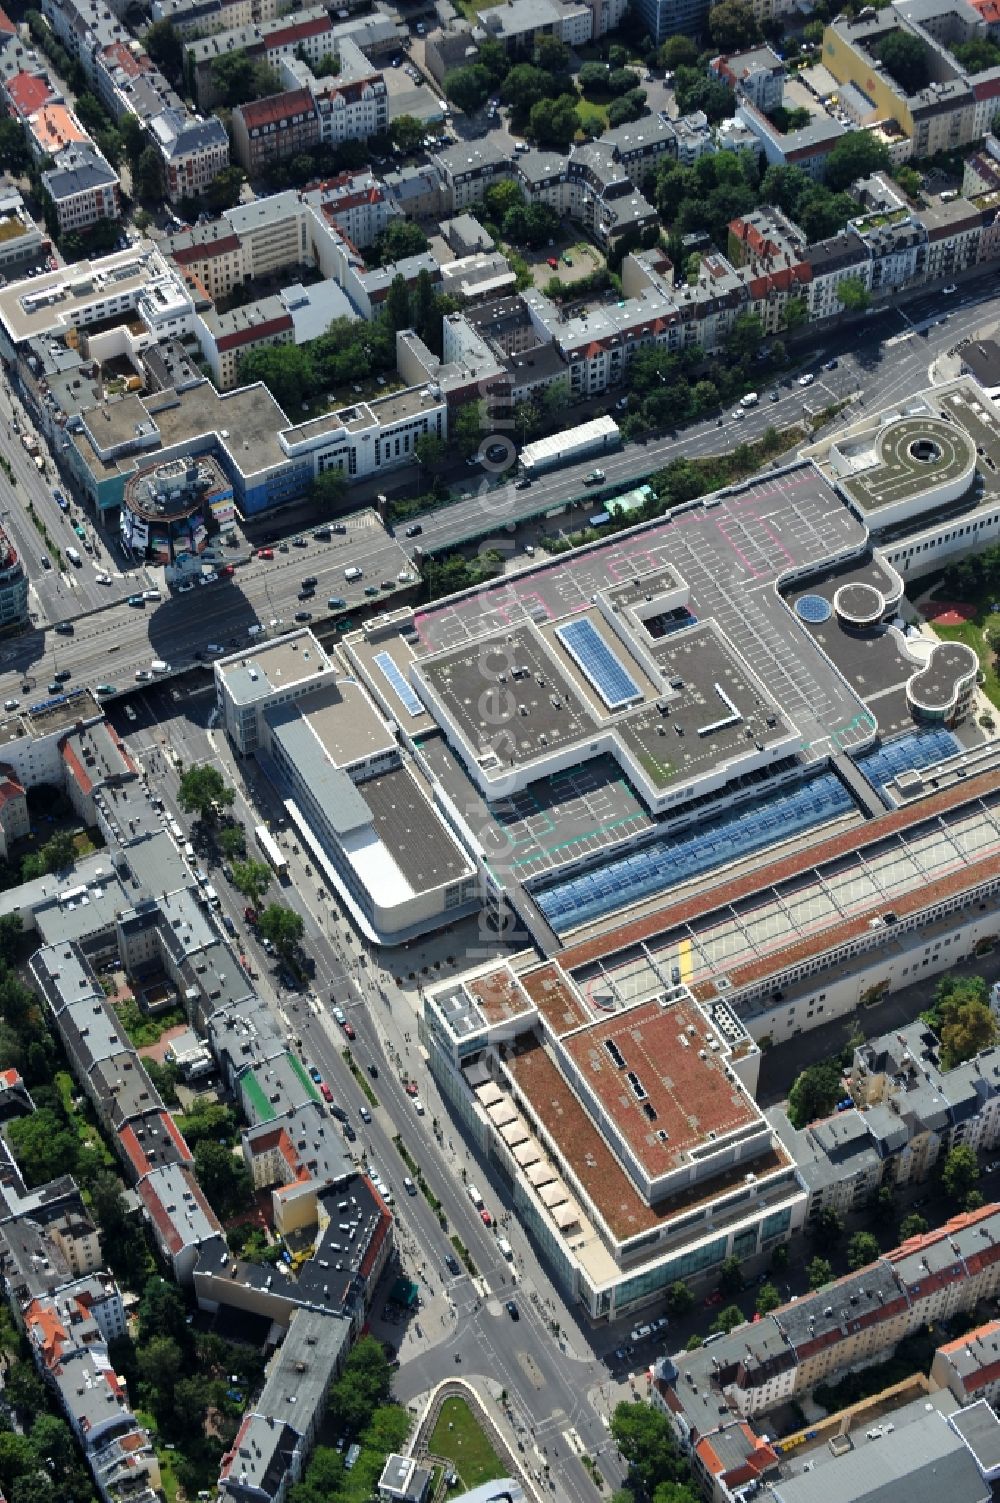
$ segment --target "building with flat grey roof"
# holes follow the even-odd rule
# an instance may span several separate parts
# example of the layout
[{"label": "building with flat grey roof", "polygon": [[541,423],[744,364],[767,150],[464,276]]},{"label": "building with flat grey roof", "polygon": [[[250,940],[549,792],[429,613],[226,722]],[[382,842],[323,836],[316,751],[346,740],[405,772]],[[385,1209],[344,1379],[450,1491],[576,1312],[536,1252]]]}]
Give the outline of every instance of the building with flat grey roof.
[{"label": "building with flat grey roof", "polygon": [[[217,698],[225,729],[241,752],[262,756],[287,791],[286,807],[325,880],[333,886],[370,939],[378,943],[396,942],[441,925],[477,907],[480,889],[474,860],[458,840],[437,802],[437,786],[426,779],[399,739],[395,726],[363,684],[338,670],[307,629],[273,641],[257,652],[236,654],[215,663]],[[391,692],[395,681],[409,698],[412,693],[387,652],[382,685]]]}]

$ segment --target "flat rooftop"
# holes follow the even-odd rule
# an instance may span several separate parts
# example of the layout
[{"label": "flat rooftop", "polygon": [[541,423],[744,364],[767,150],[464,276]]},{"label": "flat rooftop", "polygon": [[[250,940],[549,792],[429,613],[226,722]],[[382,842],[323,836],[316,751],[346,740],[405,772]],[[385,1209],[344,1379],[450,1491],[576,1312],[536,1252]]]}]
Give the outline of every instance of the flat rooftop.
[{"label": "flat rooftop", "polygon": [[394,750],[396,746],[395,738],[361,686],[346,678],[339,678],[303,695],[296,703],[298,710],[314,733],[333,765],[337,767],[348,767],[369,757]]},{"label": "flat rooftop", "polygon": [[[700,686],[705,699],[704,719],[691,724],[689,735],[696,740],[699,725],[726,718],[714,688],[716,668],[736,669],[745,682],[736,692],[770,705],[761,728],[777,735],[794,727],[806,760],[825,759],[833,747],[850,748],[871,736],[864,702],[811,643],[773,588],[784,573],[822,564],[864,543],[865,529],[811,462],[755,479],[729,493],[707,498],[680,517],[657,520],[417,612],[414,621],[419,674],[447,694],[447,708],[475,748],[484,735],[475,705],[482,692],[481,646],[487,641],[498,674],[520,659],[522,648],[531,648],[526,665],[535,685],[506,678],[503,693],[533,698],[526,716],[517,715],[515,746],[505,751],[508,766],[534,754],[542,734],[556,733],[558,747],[593,732],[594,719],[577,693],[556,711],[550,701],[571,679],[568,653],[558,663],[543,645],[552,640],[549,626],[592,610],[597,596],[613,611],[619,640],[634,638],[644,652],[663,662],[660,697],[670,697],[668,673]],[[701,632],[687,657],[690,672],[677,674],[671,662],[690,630],[713,621],[719,634]],[[681,740],[673,730],[661,737],[655,728],[653,750]],[[663,603],[662,637],[652,637],[658,597]],[[759,717],[736,732],[752,747],[747,730],[761,729]],[[548,662],[550,680],[538,686],[536,675]],[[687,620],[668,619],[677,607],[687,608]],[[703,674],[697,668],[699,654],[712,661]],[[684,766],[673,745],[670,769]],[[777,713],[777,725],[767,727],[767,713]],[[676,599],[680,581],[687,599]]]},{"label": "flat rooftop", "polygon": [[304,630],[277,638],[251,650],[245,650],[217,661],[214,667],[236,704],[249,704],[266,697],[274,690],[304,681],[330,669],[332,665],[324,650],[310,631]]},{"label": "flat rooftop", "polygon": [[0,290],[0,319],[15,344],[48,332],[55,327],[66,328],[88,320],[74,317],[91,305],[110,297],[119,298],[138,293],[147,286],[152,276],[162,275],[166,267],[149,241],[136,246],[92,261],[80,261],[34,278],[13,283]]},{"label": "flat rooftop", "polygon": [[666,1007],[651,1001],[563,1038],[563,1046],[589,1088],[651,1179],[683,1166],[697,1146],[764,1123],[760,1112],[736,1079],[729,1079],[718,1036],[705,1026],[705,1017],[692,1005],[681,1002]]},{"label": "flat rooftop", "polygon": [[409,766],[402,766],[362,782],[359,790],[371,813],[374,829],[414,892],[427,891],[470,875],[472,870],[469,862],[419,786],[417,775]]},{"label": "flat rooftop", "polygon": [[975,447],[968,436],[940,418],[928,415],[902,418],[886,423],[879,431],[874,444],[874,466],[842,480],[844,489],[866,514],[920,495],[930,487],[956,480],[975,460]]}]

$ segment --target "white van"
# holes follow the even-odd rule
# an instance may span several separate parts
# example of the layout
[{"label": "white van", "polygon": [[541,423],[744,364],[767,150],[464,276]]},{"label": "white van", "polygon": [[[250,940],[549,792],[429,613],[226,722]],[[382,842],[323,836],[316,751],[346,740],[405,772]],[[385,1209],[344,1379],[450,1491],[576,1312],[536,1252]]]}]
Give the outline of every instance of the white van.
[{"label": "white van", "polygon": [[484,1204],[483,1198],[477,1187],[470,1182],[467,1186],[467,1193],[474,1206],[478,1209],[482,1209]]},{"label": "white van", "polygon": [[82,567],[82,559],[78,550],[72,546],[67,546],[65,551],[68,559],[77,567]]},{"label": "white van", "polygon": [[166,661],[159,659],[153,659],[150,665],[152,673],[160,675],[170,672],[170,665]]},{"label": "white van", "polygon": [[513,1250],[509,1242],[506,1238],[500,1237],[497,1240],[497,1246],[503,1257],[509,1262],[513,1262]]},{"label": "white van", "polygon": [[757,392],[753,391],[745,394],[741,399],[741,406],[748,409],[757,405],[759,401],[759,396]]},{"label": "white van", "polygon": [[344,569],[344,577],[347,582],[354,582],[363,578],[363,571],[354,565]]},{"label": "white van", "polygon": [[214,887],[210,884],[206,883],[204,887],[204,894],[210,906],[214,909],[220,908],[220,899]]},{"label": "white van", "polygon": [[195,859],[195,853],[193,845],[190,841],[185,841],[183,848],[184,854],[188,861],[193,862]]},{"label": "white van", "polygon": [[176,820],[172,820],[170,824],[170,830],[176,841],[183,842],[184,838],[182,828]]}]

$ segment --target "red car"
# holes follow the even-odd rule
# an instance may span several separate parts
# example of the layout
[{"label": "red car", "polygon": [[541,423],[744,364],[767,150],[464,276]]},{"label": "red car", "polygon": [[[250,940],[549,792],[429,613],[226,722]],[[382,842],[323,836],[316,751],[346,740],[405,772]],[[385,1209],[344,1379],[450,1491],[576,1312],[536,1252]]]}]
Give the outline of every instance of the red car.
[{"label": "red car", "polygon": [[343,1031],[347,1038],[353,1041],[356,1037],[356,1033],[354,1027],[349,1021],[345,1021],[343,1025]]},{"label": "red car", "polygon": [[492,1227],[493,1223],[493,1219],[488,1209],[482,1208],[479,1213],[483,1224],[487,1227]]},{"label": "red car", "polygon": [[557,270],[559,265],[558,260],[554,257],[551,256],[546,259],[546,264],[553,270]]},{"label": "red car", "polygon": [[271,560],[274,558],[274,551],[269,547],[264,547],[257,550],[257,557],[262,559]]},{"label": "red car", "polygon": [[414,1097],[418,1095],[418,1087],[416,1083],[412,1081],[408,1081],[405,1085],[405,1091],[409,1096]]},{"label": "red car", "polygon": [[715,1307],[722,1303],[722,1294],[720,1290],[716,1289],[707,1296],[704,1301],[704,1305],[709,1308]]},{"label": "red car", "polygon": [[226,564],[221,566],[218,572],[223,577],[232,577],[235,571],[233,564]]},{"label": "red car", "polygon": [[258,918],[256,911],[251,907],[248,906],[244,908],[244,920],[249,924],[256,925]]},{"label": "red car", "polygon": [[320,1095],[322,1096],[324,1101],[333,1101],[333,1093],[330,1089],[325,1080],[321,1080],[319,1084]]}]

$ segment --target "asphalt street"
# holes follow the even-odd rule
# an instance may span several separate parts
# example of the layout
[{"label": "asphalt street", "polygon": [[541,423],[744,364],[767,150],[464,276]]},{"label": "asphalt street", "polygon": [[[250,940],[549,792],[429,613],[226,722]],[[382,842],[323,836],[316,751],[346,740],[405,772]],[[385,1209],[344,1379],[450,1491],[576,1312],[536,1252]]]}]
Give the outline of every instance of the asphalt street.
[{"label": "asphalt street", "polygon": [[[244,901],[216,868],[210,874],[225,911],[232,917],[263,998],[271,1006],[291,1046],[322,1073],[359,1134],[353,1148],[359,1165],[377,1168],[393,1190],[404,1268],[430,1294],[446,1293],[447,1322],[408,1348],[394,1386],[397,1399],[406,1404],[450,1376],[479,1377],[505,1389],[510,1399],[514,1442],[524,1447],[525,1463],[533,1469],[547,1462],[558,1494],[582,1503],[592,1501],[593,1485],[574,1451],[577,1446],[596,1459],[613,1488],[624,1474],[606,1427],[608,1370],[573,1311],[566,1308],[519,1225],[506,1220],[499,1229],[515,1246],[514,1270],[497,1250],[497,1226],[485,1227],[465,1190],[464,1174],[482,1186],[494,1216],[502,1215],[502,1197],[450,1122],[416,1043],[419,991],[393,980],[415,961],[415,955],[376,956],[361,944],[287,832],[278,833],[290,862],[290,883],[272,894],[302,914],[306,946],[317,969],[309,994],[285,991],[243,916]],[[208,684],[190,695],[160,684],[134,697],[135,722],[116,707],[111,716],[175,817],[188,829],[189,821],[177,806],[178,765],[210,761],[237,791],[233,814],[250,828],[267,816],[275,826],[284,813],[274,791],[255,767],[236,763],[222,733],[210,729],[214,701]],[[443,1259],[454,1250],[426,1199],[403,1192],[406,1167],[391,1139],[399,1132],[476,1266],[478,1277],[449,1275]],[[366,1100],[342,1055],[349,1042],[329,1011],[334,1001],[345,1009],[357,1035],[350,1048],[362,1072],[374,1063],[379,1075],[370,1083],[380,1102],[367,1125],[360,1116]],[[419,1116],[403,1085],[415,1080],[426,1111]],[[464,946],[454,938],[438,945],[440,964],[449,941],[459,956]],[[521,1318],[514,1322],[504,1305],[514,1295]],[[604,1328],[595,1334],[600,1347],[616,1339]]]}]

